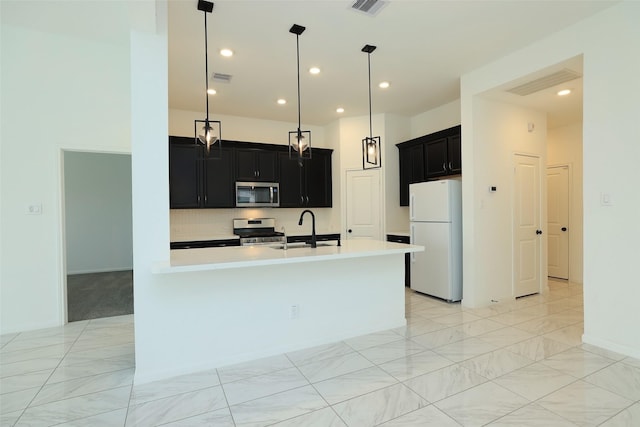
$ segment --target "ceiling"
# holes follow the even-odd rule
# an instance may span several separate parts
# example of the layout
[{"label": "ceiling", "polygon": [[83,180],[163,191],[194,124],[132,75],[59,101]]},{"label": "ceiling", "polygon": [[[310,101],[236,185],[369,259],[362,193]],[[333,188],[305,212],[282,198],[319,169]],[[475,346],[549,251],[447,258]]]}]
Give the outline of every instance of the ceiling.
[{"label": "ceiling", "polygon": [[[372,98],[372,113],[392,113],[411,116],[459,99],[459,76],[497,59],[613,5],[616,1],[565,1],[487,0],[465,1],[390,0],[373,16],[352,9],[353,0],[256,0],[217,0],[212,13],[208,15],[209,71],[233,75],[230,83],[209,82],[218,94],[209,97],[211,113],[293,122],[297,122],[296,79],[296,36],[288,31],[293,24],[305,26],[306,30],[300,37],[301,101],[302,123],[312,125],[324,125],[342,117],[367,115],[368,109],[367,54],[360,51],[365,44],[377,45],[377,50],[371,54]],[[204,25],[203,12],[197,10],[197,0],[169,0],[169,102],[171,108],[205,112]],[[550,125],[560,125],[581,115],[581,79],[571,82],[574,93],[560,101],[551,87],[544,97],[537,94],[505,100],[548,111]],[[221,48],[230,48],[236,53],[230,59],[218,54]],[[386,91],[376,86],[384,79],[392,84]],[[573,60],[568,63],[582,73],[582,62]],[[320,66],[320,75],[309,75],[310,66]],[[285,98],[289,102],[282,107],[276,104],[277,98]],[[343,114],[336,113],[337,106],[346,109]],[[501,94],[488,94],[499,99]]]},{"label": "ceiling", "polygon": [[[581,0],[444,0],[390,0],[373,16],[351,9],[352,0],[216,0],[213,13],[208,15],[210,71],[233,75],[230,83],[211,83],[218,93],[209,97],[212,115],[221,114],[293,122],[297,122],[296,81],[296,40],[288,29],[295,23],[307,29],[300,37],[301,85],[301,118],[305,125],[324,125],[342,117],[368,115],[367,54],[360,51],[365,44],[377,45],[377,50],[371,54],[372,94],[372,113],[392,113],[411,116],[459,99],[459,76],[517,50],[615,4],[618,0],[585,1]],[[131,3],[111,0],[0,0],[2,21],[34,29],[113,43],[127,43]],[[197,0],[168,0],[169,24],[169,108],[205,112],[204,31],[204,13],[197,10]],[[559,100],[553,88],[523,98],[505,92],[507,85],[490,92],[487,96],[549,112],[549,126],[557,126],[580,117],[582,104],[581,83],[580,79],[570,82],[575,93]],[[573,59],[558,65],[582,72],[582,59]],[[217,53],[221,47],[232,48],[236,55],[224,59]],[[376,86],[382,79],[391,82],[390,88],[383,90]],[[313,76],[307,72],[311,66],[321,67],[321,74]],[[276,98],[288,99],[285,106],[276,105]],[[346,109],[342,116],[335,111],[338,105]]]}]

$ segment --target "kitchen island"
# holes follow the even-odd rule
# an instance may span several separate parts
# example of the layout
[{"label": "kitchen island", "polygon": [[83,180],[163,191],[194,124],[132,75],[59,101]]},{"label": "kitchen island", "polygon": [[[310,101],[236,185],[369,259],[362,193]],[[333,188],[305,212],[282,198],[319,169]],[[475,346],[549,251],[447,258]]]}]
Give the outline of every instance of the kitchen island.
[{"label": "kitchen island", "polygon": [[287,250],[266,246],[230,247],[173,250],[169,260],[156,263],[153,270],[159,280],[155,301],[146,301],[145,318],[136,321],[152,322],[155,332],[136,333],[136,382],[141,383],[172,376],[214,368],[330,343],[365,334],[405,326],[404,253],[424,250],[418,246],[371,240],[346,240],[339,246],[322,242],[315,248],[290,244]]}]

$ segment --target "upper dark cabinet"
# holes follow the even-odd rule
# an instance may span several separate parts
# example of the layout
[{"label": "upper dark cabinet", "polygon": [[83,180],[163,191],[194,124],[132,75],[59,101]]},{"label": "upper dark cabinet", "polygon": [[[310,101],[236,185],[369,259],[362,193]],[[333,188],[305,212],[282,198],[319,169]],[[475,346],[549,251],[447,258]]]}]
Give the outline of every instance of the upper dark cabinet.
[{"label": "upper dark cabinet", "polygon": [[409,184],[462,173],[461,160],[461,126],[456,126],[447,129],[397,144],[399,150],[400,184],[400,206],[409,206]]},{"label": "upper dark cabinet", "polygon": [[260,149],[236,149],[236,181],[250,181],[275,182],[277,178],[277,171],[276,167],[277,159],[277,153],[273,151],[269,151]]},{"label": "upper dark cabinet", "polygon": [[221,149],[213,148],[209,156],[204,156],[203,161],[203,175],[204,187],[203,192],[204,198],[203,203],[203,207],[208,208],[229,208],[235,206],[235,183],[233,169],[233,149],[223,146]]},{"label": "upper dark cabinet", "polygon": [[193,138],[183,137],[170,137],[169,150],[169,174],[170,196],[170,208],[230,208],[235,206],[233,166],[233,150],[228,147],[212,147],[211,151],[207,156],[203,147],[195,144]]},{"label": "upper dark cabinet", "polygon": [[425,175],[426,179],[448,175],[447,138],[442,138],[435,140],[424,143],[424,153]]},{"label": "upper dark cabinet", "polygon": [[280,207],[332,207],[332,185],[331,162],[332,150],[315,148],[312,152],[312,158],[303,160],[301,167],[297,158],[290,159],[288,152],[278,153],[278,157],[280,192]]},{"label": "upper dark cabinet", "polygon": [[169,149],[169,162],[170,208],[199,208],[202,200],[201,186],[202,188],[200,160],[202,149],[193,143],[193,138],[189,138],[189,143],[183,140],[181,144],[177,139],[170,140]]},{"label": "upper dark cabinet", "polygon": [[459,134],[457,135],[448,137],[448,166],[451,173],[457,174],[461,173],[462,169],[461,154],[461,135]]},{"label": "upper dark cabinet", "polygon": [[204,147],[194,144],[194,138],[169,136],[169,170],[170,204],[171,209],[184,208],[235,208],[235,181],[280,182],[280,207],[332,207],[331,149],[314,148],[312,159],[305,159],[301,168],[297,158],[290,160],[287,146],[236,141],[222,141],[222,147],[214,146],[208,156],[204,151]]}]

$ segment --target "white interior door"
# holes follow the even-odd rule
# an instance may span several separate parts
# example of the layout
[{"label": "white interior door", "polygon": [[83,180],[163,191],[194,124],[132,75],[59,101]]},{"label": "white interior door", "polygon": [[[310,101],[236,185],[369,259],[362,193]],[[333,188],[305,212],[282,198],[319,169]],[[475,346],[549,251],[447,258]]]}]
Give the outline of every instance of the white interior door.
[{"label": "white interior door", "polygon": [[564,279],[568,279],[569,264],[569,166],[547,167],[547,234],[548,256],[548,276]]},{"label": "white interior door", "polygon": [[537,156],[515,155],[514,205],[513,209],[514,215],[514,263],[513,267],[514,275],[513,293],[515,297],[527,295],[539,292],[541,283],[541,249],[542,231],[540,225],[541,217],[540,160]]},{"label": "white interior door", "polygon": [[380,216],[381,218],[380,193],[380,169],[366,170],[347,171],[346,190],[346,239],[357,239],[368,238],[381,240],[382,234]]}]

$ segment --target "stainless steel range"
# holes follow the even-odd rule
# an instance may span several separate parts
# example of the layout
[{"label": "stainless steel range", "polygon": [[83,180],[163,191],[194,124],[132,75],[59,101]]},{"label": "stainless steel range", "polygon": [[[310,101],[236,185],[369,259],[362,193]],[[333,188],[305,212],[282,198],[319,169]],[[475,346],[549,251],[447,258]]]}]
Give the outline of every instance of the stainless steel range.
[{"label": "stainless steel range", "polygon": [[275,231],[275,219],[271,218],[250,218],[246,219],[233,219],[233,232],[240,237],[240,246],[271,245],[279,243],[284,243],[285,236],[283,232]]}]

